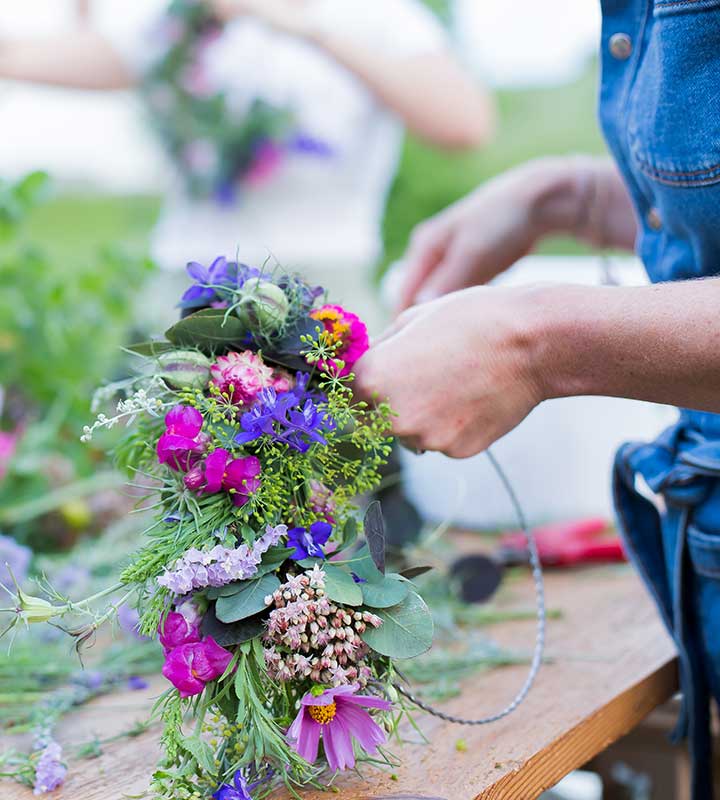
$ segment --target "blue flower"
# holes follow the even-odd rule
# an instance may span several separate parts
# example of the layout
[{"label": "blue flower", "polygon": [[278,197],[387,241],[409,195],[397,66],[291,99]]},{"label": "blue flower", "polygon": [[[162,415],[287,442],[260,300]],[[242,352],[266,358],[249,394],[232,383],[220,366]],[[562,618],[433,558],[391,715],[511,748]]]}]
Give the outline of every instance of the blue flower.
[{"label": "blue flower", "polygon": [[211,796],[216,800],[253,800],[250,793],[257,787],[265,783],[271,779],[273,775],[273,770],[268,769],[263,777],[248,784],[247,779],[240,769],[235,772],[232,785],[225,783],[219,786],[215,793]]},{"label": "blue flower", "polygon": [[320,394],[308,392],[307,387],[309,375],[299,372],[296,377],[296,385],[292,390],[278,394],[271,386],[260,391],[256,404],[241,417],[242,432],[236,435],[235,441],[240,444],[246,444],[265,435],[277,442],[281,442],[302,453],[306,452],[313,442],[326,445],[327,441],[323,434],[336,428],[334,420],[317,405],[326,399]]},{"label": "blue flower", "polygon": [[359,576],[354,572],[351,572],[351,577],[352,575],[353,580],[356,584],[360,584],[367,583],[367,579],[363,578]]},{"label": "blue flower", "polygon": [[208,268],[197,262],[189,262],[186,268],[187,273],[195,282],[183,295],[179,304],[180,308],[193,309],[207,307],[214,302],[231,300],[232,292],[242,287],[249,278],[268,277],[263,275],[259,269],[235,262],[230,262],[223,256],[218,256]]},{"label": "blue flower", "polygon": [[291,559],[299,561],[310,557],[315,558],[324,558],[325,554],[322,548],[329,538],[332,532],[332,526],[324,521],[315,521],[310,527],[309,531],[303,527],[297,527],[289,530],[286,548],[294,548],[294,552],[289,555]]}]

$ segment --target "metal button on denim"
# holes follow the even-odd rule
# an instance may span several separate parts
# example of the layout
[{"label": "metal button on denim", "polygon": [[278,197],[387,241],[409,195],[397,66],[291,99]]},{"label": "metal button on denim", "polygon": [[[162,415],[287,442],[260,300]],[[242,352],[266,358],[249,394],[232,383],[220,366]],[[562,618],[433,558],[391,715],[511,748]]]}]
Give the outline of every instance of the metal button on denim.
[{"label": "metal button on denim", "polygon": [[656,208],[651,208],[647,213],[646,218],[647,224],[652,230],[657,231],[661,230],[662,226],[662,221],[658,212]]},{"label": "metal button on denim", "polygon": [[632,52],[632,41],[630,37],[627,33],[614,33],[609,40],[609,49],[612,56],[619,60],[625,60],[629,58]]}]

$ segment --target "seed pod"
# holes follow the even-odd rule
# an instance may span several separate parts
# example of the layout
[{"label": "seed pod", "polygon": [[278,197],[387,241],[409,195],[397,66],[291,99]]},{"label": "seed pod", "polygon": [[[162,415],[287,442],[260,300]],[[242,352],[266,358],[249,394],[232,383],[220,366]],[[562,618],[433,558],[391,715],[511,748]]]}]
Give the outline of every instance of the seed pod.
[{"label": "seed pod", "polygon": [[157,360],[160,368],[159,375],[170,388],[179,389],[185,388],[196,389],[201,389],[206,386],[210,376],[211,361],[201,353],[191,350],[175,350],[158,355]]}]

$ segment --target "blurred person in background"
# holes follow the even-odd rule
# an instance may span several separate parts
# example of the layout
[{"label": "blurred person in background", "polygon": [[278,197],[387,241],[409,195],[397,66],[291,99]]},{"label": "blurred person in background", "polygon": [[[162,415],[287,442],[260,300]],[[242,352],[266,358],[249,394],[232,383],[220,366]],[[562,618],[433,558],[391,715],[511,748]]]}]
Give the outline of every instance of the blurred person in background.
[{"label": "blurred person in background", "polygon": [[[615,510],[630,553],[677,644],[684,703],[677,734],[690,736],[693,800],[707,800],[713,796],[708,699],[720,700],[720,277],[720,183],[720,4],[654,1],[652,13],[641,3],[603,3],[600,121],[614,161],[588,157],[546,158],[521,166],[491,181],[416,229],[408,249],[401,315],[356,366],[361,394],[389,399],[398,416],[394,431],[411,446],[463,458],[481,452],[522,420],[545,399],[585,395],[625,397],[681,406],[679,421],[652,443],[626,444],[617,455],[614,477]],[[637,250],[654,285],[634,288],[550,285],[515,288],[483,286],[550,235],[565,232],[601,248]]]},{"label": "blurred person in background", "polygon": [[[183,285],[185,264],[190,259],[209,265],[220,253],[259,265],[270,255],[286,266],[303,271],[374,321],[379,317],[371,287],[370,270],[381,252],[380,227],[387,193],[399,161],[404,128],[438,146],[451,149],[474,148],[487,141],[492,125],[492,106],[485,92],[467,75],[451,53],[443,26],[418,0],[224,0],[156,2],[138,4],[96,3],[91,21],[53,39],[0,40],[0,78],[98,90],[140,88],[152,119],[172,157],[175,179],[167,189],[163,208],[152,238],[152,256]],[[281,145],[263,134],[283,126],[283,114],[292,121]],[[248,128],[233,152],[232,129],[235,117]],[[244,163],[242,181],[224,167],[228,159]]]}]

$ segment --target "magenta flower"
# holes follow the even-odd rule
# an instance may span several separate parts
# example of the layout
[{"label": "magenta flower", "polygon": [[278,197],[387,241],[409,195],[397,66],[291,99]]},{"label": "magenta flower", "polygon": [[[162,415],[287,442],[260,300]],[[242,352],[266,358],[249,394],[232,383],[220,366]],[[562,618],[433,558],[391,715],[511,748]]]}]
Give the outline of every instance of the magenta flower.
[{"label": "magenta flower", "polygon": [[203,463],[196,465],[185,477],[184,482],[188,489],[206,494],[213,494],[224,490],[230,493],[233,504],[237,506],[242,506],[249,500],[249,496],[260,488],[261,482],[257,477],[261,471],[260,460],[254,456],[248,456],[234,459],[229,451],[222,448],[218,448],[207,456]]},{"label": "magenta flower", "polygon": [[265,139],[259,143],[255,150],[251,164],[243,176],[243,180],[252,186],[258,186],[266,182],[274,176],[282,164],[284,159],[285,151],[281,146],[269,139]]},{"label": "magenta flower", "polygon": [[181,613],[175,612],[170,612],[158,628],[159,640],[163,648],[166,655],[173,649],[181,646],[185,644],[196,643],[201,641],[198,622],[190,623]]},{"label": "magenta flower", "polygon": [[[310,312],[310,317],[322,323],[324,330],[321,334],[321,341],[327,345],[336,345],[335,354],[338,358],[322,361],[318,365],[321,369],[336,372],[340,377],[349,374],[353,366],[369,348],[369,340],[366,326],[358,316],[338,305],[327,304]],[[340,368],[336,361],[342,361],[344,365]]]},{"label": "magenta flower", "polygon": [[187,471],[205,450],[209,437],[201,432],[203,421],[202,416],[198,410],[189,406],[177,405],[165,416],[166,432],[160,436],[157,445],[157,451],[158,459],[161,464],[166,464],[172,469],[180,471]]},{"label": "magenta flower", "polygon": [[201,641],[186,643],[174,648],[167,654],[161,673],[179,690],[181,697],[187,697],[202,693],[206,683],[220,677],[225,671],[232,658],[232,654],[217,644],[211,635]]},{"label": "magenta flower", "polygon": [[8,432],[0,431],[0,481],[4,477],[8,469],[10,462],[14,455],[17,447],[20,435],[19,431]]},{"label": "magenta flower", "polygon": [[374,754],[378,746],[386,741],[385,733],[363,707],[377,708],[388,711],[392,703],[377,697],[356,694],[359,688],[356,683],[328,689],[317,695],[310,692],[303,697],[299,713],[287,732],[288,742],[299,755],[311,764],[317,759],[319,742],[321,735],[328,764],[333,771],[354,768],[355,760],[352,739],[355,738],[366,753]]}]

